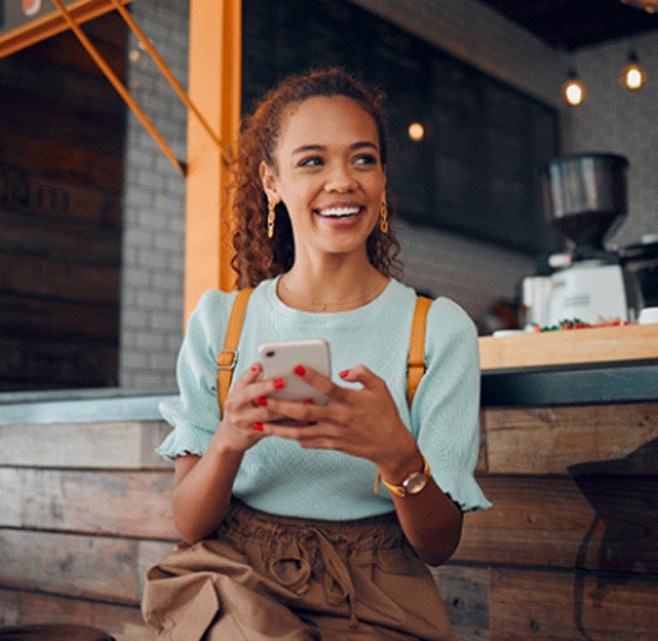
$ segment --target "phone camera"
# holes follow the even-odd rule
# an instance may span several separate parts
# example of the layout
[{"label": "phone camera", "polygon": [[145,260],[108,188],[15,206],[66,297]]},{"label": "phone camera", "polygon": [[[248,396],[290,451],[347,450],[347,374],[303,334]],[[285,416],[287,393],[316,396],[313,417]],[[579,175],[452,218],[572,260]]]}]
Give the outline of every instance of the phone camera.
[{"label": "phone camera", "polygon": [[273,350],[269,350],[265,353],[266,357],[272,358],[275,354],[275,351]]}]

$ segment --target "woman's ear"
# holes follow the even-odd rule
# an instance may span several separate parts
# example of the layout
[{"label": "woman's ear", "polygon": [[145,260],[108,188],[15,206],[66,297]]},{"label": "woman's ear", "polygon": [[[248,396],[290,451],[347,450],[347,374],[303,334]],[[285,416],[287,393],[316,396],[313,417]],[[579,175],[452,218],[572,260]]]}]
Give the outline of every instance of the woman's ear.
[{"label": "woman's ear", "polygon": [[259,165],[259,175],[265,192],[268,197],[278,201],[278,196],[275,184],[275,173],[273,168],[263,161]]}]

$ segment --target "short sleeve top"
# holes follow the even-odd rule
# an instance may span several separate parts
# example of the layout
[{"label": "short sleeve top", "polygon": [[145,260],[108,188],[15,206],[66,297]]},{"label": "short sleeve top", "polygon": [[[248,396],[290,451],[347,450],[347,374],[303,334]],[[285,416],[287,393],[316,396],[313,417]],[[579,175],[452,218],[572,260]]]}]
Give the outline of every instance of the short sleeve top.
[{"label": "short sleeve top", "polygon": [[[416,297],[414,290],[392,279],[378,298],[363,307],[340,313],[310,313],[288,307],[277,297],[275,279],[260,282],[249,300],[239,342],[234,380],[258,359],[257,350],[260,343],[296,339],[323,338],[329,342],[334,383],[349,386],[337,373],[361,363],[385,380],[402,420],[418,442],[420,450],[429,461],[436,483],[464,510],[484,509],[490,506],[473,476],[479,449],[479,364],[477,335],[472,321],[459,306],[444,297],[433,301],[428,314],[425,347],[426,370],[410,408],[407,401],[406,374],[410,333]],[[302,449],[293,441],[268,436],[246,452],[233,487],[233,494],[251,507],[269,513],[305,518],[340,520],[364,518],[392,511],[391,498],[383,487],[377,495],[373,491],[377,468],[369,461],[334,451]],[[227,322],[236,292],[207,291],[191,315],[177,364],[179,396],[160,405],[164,418],[175,428],[156,451],[170,460],[185,454],[203,455],[216,429],[221,429],[216,383],[216,358],[223,345]]]}]

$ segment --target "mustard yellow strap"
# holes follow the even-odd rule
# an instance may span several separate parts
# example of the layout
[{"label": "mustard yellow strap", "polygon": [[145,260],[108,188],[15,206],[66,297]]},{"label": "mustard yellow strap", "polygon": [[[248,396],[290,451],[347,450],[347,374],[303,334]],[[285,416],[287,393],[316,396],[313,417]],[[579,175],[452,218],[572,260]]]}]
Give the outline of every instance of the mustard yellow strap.
[{"label": "mustard yellow strap", "polygon": [[[378,472],[373,489],[374,494],[378,494],[382,484],[386,487],[389,492],[397,496],[402,497],[408,495],[404,487],[392,484],[388,482]],[[422,472],[427,477],[431,477],[431,469],[429,463],[425,457],[422,454],[423,466]]]},{"label": "mustard yellow strap", "polygon": [[239,291],[234,301],[229,319],[225,337],[223,350],[219,352],[217,359],[217,381],[218,399],[220,411],[220,415],[222,415],[225,400],[227,396],[237,359],[237,348],[241,332],[244,316],[250,295],[253,291],[253,288],[246,288]]},{"label": "mustard yellow strap", "polygon": [[418,296],[416,303],[413,320],[409,349],[409,356],[407,374],[407,393],[409,406],[411,406],[415,393],[425,371],[425,365],[424,354],[427,316],[432,300],[422,296]]}]

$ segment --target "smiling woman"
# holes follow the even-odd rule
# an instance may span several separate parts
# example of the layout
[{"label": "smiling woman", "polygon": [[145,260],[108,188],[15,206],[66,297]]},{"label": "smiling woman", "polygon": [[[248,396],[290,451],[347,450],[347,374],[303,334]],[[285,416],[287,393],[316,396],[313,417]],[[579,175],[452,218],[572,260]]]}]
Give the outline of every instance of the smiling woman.
[{"label": "smiling woman", "polygon": [[[209,290],[192,315],[178,362],[180,397],[160,409],[175,428],[157,451],[176,463],[173,517],[184,540],[166,560],[148,573],[143,609],[147,623],[159,632],[158,638],[268,640],[285,639],[439,641],[454,640],[444,606],[426,564],[439,565],[451,556],[460,540],[463,511],[489,507],[473,477],[478,449],[478,373],[477,339],[473,324],[458,306],[445,298],[427,302],[426,331],[416,331],[425,346],[425,373],[411,404],[407,400],[407,368],[411,329],[418,297],[412,289],[391,278],[397,248],[386,202],[386,137],[378,98],[343,70],[328,69],[291,77],[269,93],[243,128],[238,153],[233,211],[238,231],[235,243],[240,282],[252,287],[237,348],[234,381],[222,406],[218,407],[216,355],[222,348],[236,294]],[[328,400],[321,404],[305,397],[289,400],[275,396],[289,379],[264,377],[259,344],[316,338],[330,346],[333,374],[315,372],[298,352],[294,375]]]}]

